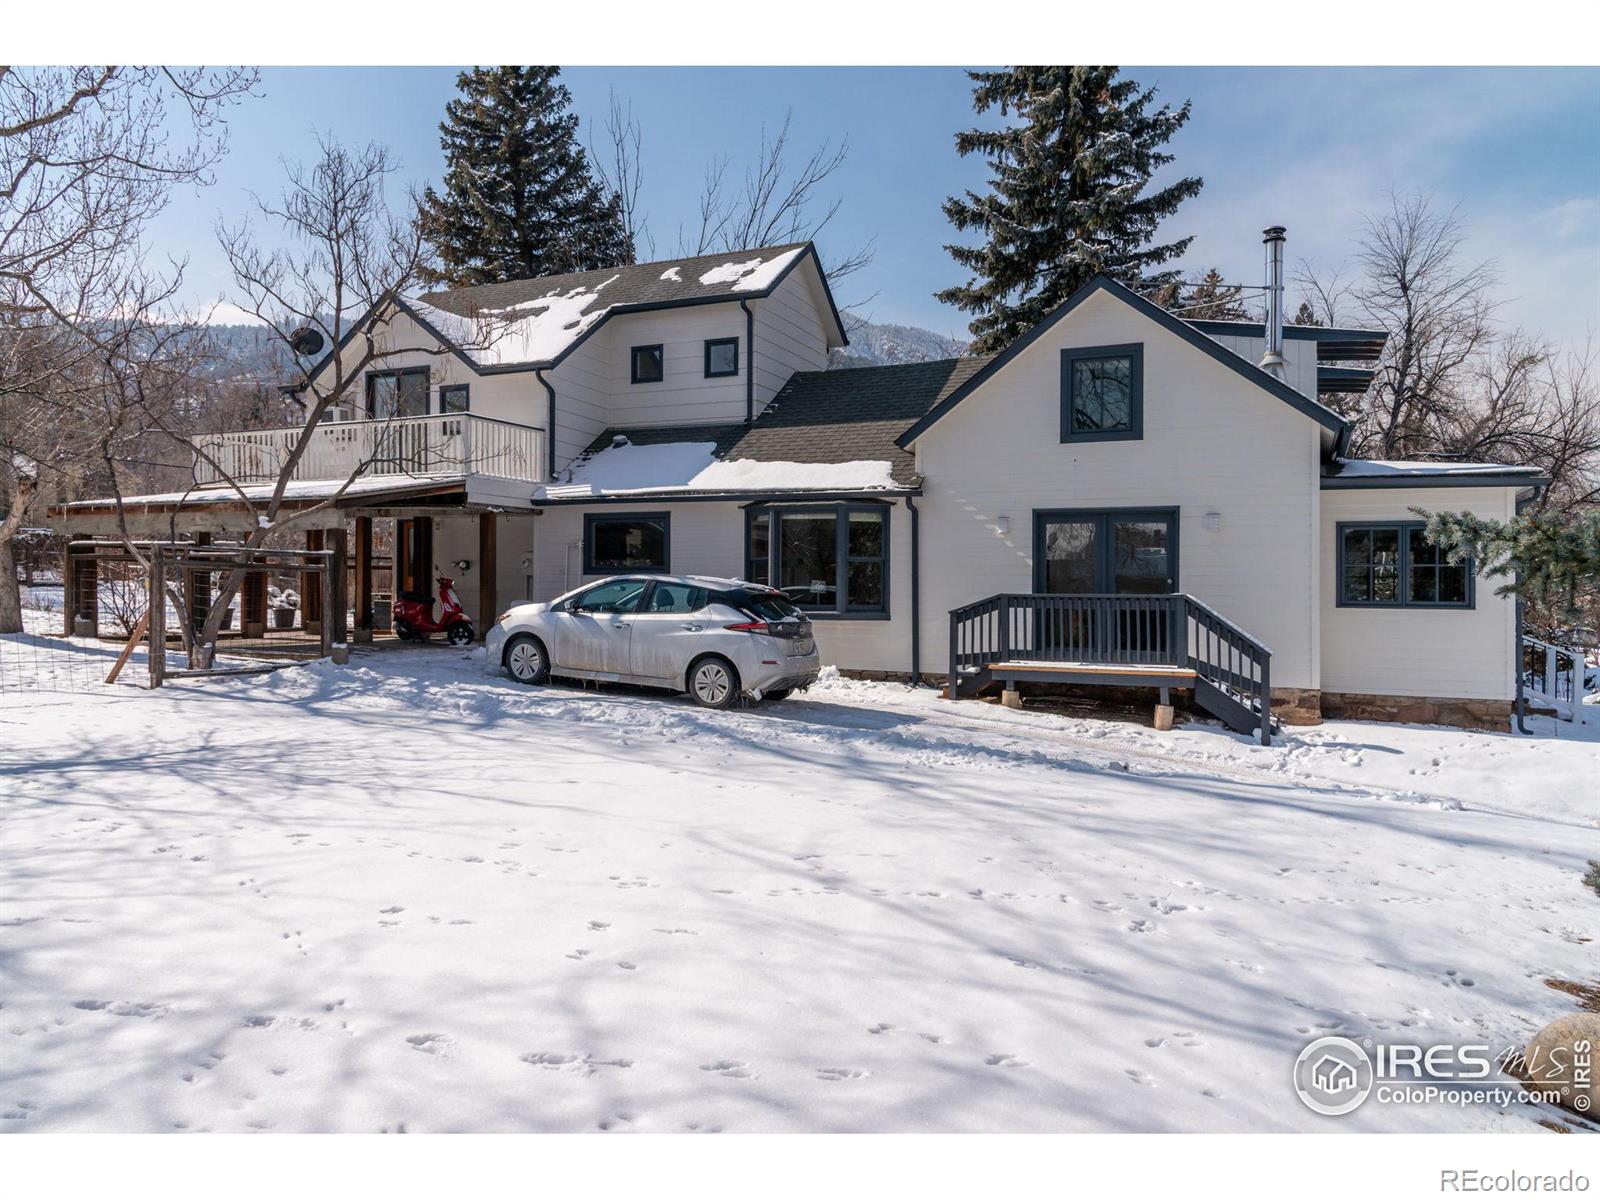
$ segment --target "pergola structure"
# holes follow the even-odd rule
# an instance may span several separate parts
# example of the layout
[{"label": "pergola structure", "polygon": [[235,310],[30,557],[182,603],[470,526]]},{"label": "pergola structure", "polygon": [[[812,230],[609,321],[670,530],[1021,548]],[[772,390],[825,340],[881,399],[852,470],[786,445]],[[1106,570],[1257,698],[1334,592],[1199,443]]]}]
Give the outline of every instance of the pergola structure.
[{"label": "pergola structure", "polygon": [[[328,554],[335,586],[332,619],[340,634],[335,641],[371,642],[374,629],[373,553],[375,520],[395,520],[395,592],[432,590],[433,520],[438,517],[478,517],[479,610],[475,624],[481,635],[498,615],[496,517],[509,507],[470,493],[465,478],[379,478],[355,480],[356,486],[291,484],[280,507],[276,525],[300,532],[307,552]],[[272,489],[252,486],[239,491],[215,487],[155,495],[74,502],[50,509],[51,522],[67,537],[63,565],[65,633],[99,634],[98,540],[127,536],[227,551],[258,525],[261,505]],[[241,631],[265,630],[268,616],[265,573],[249,572],[240,593]],[[301,587],[303,624],[308,632],[320,632],[325,622],[322,591],[307,574]],[[200,583],[201,591],[191,599],[191,611],[204,612],[211,598]],[[346,609],[353,608],[353,628],[343,631]],[[347,572],[353,577],[351,595],[344,594]]]}]

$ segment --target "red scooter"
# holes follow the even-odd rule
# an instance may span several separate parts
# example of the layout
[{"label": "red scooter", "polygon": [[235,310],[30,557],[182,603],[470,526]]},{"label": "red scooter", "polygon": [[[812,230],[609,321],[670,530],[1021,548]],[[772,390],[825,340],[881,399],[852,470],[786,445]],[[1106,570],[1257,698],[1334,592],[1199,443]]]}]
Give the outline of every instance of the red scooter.
[{"label": "red scooter", "polygon": [[463,646],[474,641],[474,629],[455,592],[452,579],[440,576],[438,580],[442,611],[438,621],[433,618],[434,597],[429,593],[401,592],[393,607],[392,622],[394,633],[403,641],[426,642],[431,634],[444,632],[450,645]]}]

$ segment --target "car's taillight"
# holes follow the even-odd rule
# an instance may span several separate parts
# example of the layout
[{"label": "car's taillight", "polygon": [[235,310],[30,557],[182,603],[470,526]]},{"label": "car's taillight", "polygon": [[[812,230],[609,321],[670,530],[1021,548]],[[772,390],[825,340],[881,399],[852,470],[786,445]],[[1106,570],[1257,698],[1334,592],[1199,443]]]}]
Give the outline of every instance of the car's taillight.
[{"label": "car's taillight", "polygon": [[762,621],[752,621],[725,625],[726,630],[745,632],[770,636],[772,632],[769,623]]}]

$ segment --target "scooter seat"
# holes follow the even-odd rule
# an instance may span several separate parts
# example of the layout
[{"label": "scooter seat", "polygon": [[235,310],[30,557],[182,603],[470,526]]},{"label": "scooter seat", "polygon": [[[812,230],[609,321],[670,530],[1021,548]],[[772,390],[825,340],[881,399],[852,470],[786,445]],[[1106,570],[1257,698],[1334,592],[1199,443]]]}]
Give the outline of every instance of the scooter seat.
[{"label": "scooter seat", "polygon": [[434,599],[431,593],[427,593],[411,591],[403,591],[400,593],[402,601],[418,604],[432,604]]}]

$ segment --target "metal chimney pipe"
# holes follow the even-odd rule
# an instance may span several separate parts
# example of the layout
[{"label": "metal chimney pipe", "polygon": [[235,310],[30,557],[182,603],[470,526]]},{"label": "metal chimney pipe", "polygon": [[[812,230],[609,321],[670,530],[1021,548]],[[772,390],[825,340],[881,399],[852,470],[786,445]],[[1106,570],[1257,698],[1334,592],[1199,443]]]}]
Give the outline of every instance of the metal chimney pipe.
[{"label": "metal chimney pipe", "polygon": [[1284,278],[1283,255],[1286,227],[1275,225],[1265,228],[1263,239],[1266,250],[1267,264],[1265,330],[1265,350],[1259,366],[1281,379],[1285,374],[1284,341]]}]

